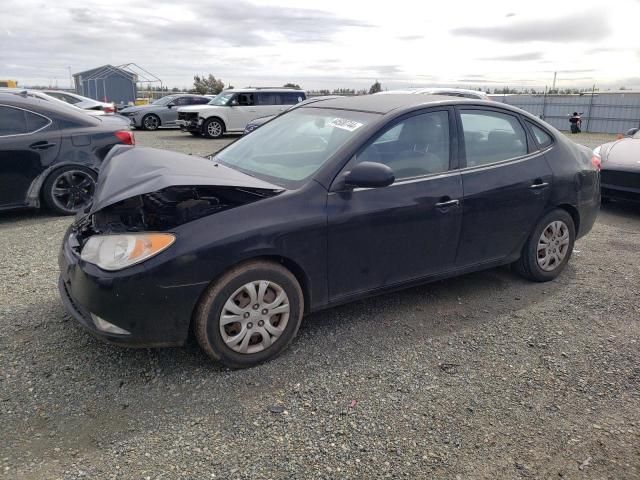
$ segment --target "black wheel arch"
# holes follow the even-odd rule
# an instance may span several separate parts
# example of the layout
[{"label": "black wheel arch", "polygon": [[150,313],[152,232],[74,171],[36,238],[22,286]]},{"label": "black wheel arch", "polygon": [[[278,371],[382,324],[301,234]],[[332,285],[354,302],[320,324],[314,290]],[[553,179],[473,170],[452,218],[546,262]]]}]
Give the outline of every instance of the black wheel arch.
[{"label": "black wheel arch", "polygon": [[189,334],[193,334],[195,316],[198,306],[201,302],[203,297],[207,292],[209,287],[220,279],[226,273],[230,270],[248,263],[259,261],[265,261],[280,265],[287,269],[297,280],[303,295],[304,308],[303,315],[310,313],[311,297],[310,279],[304,270],[298,263],[291,259],[280,255],[270,254],[265,255],[258,255],[246,258],[228,266],[227,268],[214,278],[212,278],[202,291],[194,305],[189,325]]}]

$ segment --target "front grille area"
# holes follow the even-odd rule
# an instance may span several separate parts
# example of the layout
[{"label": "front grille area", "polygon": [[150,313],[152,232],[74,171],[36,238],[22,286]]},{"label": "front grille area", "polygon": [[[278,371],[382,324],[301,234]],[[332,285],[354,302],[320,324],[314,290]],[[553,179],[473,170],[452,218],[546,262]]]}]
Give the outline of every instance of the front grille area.
[{"label": "front grille area", "polygon": [[196,121],[198,117],[198,113],[196,112],[178,112],[178,120],[192,121]]},{"label": "front grille area", "polygon": [[601,174],[601,184],[606,185],[622,187],[627,188],[640,189],[640,173],[611,170],[602,169]]}]

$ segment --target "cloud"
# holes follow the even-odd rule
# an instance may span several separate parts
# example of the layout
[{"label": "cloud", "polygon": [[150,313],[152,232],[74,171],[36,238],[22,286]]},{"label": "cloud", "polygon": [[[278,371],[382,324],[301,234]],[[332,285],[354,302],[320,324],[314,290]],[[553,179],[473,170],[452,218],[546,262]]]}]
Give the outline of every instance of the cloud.
[{"label": "cloud", "polygon": [[575,13],[565,16],[549,19],[534,19],[510,22],[506,24],[491,26],[469,26],[452,29],[451,34],[456,35],[480,38],[504,42],[584,42],[591,41],[595,38],[602,39],[610,35],[611,29],[604,12],[600,9],[594,9]]},{"label": "cloud", "polygon": [[424,36],[422,35],[403,35],[395,37],[397,38],[397,39],[405,41],[409,41],[420,40],[424,38]]},{"label": "cloud", "polygon": [[544,57],[542,52],[531,52],[527,53],[497,56],[480,58],[482,60],[499,61],[523,61],[540,60]]}]

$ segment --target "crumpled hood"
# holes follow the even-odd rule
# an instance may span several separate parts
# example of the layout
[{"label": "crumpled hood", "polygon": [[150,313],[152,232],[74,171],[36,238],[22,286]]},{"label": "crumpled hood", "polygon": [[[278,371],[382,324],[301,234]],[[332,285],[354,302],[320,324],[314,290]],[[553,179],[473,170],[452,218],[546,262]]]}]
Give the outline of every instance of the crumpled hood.
[{"label": "crumpled hood", "polygon": [[97,184],[92,205],[88,213],[92,214],[108,206],[131,197],[157,191],[174,186],[212,186],[235,187],[282,191],[281,187],[253,177],[205,158],[152,148],[127,146],[120,145],[113,148],[103,162]]}]

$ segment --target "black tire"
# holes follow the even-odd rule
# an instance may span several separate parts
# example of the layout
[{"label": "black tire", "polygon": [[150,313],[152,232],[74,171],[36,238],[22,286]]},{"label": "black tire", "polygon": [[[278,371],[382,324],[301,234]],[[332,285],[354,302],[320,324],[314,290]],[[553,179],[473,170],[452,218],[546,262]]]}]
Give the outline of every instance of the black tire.
[{"label": "black tire", "polygon": [[[539,221],[534,230],[524,245],[520,259],[514,263],[515,270],[524,277],[532,281],[543,282],[549,281],[554,279],[563,271],[571,256],[573,249],[576,235],[574,221],[570,214],[566,211],[562,209],[555,209],[547,214]],[[568,237],[568,244],[565,246],[561,244],[560,234],[556,237],[552,236],[557,243],[549,242],[549,249],[554,252],[565,252],[559,263],[556,257],[552,264],[546,266],[549,269],[543,269],[539,262],[539,251],[538,246],[544,231],[550,232],[553,230],[547,230],[555,222],[560,222],[566,226]],[[540,261],[547,257],[544,250],[540,250],[544,256],[540,257]]]},{"label": "black tire", "polygon": [[[304,302],[302,291],[294,275],[284,267],[276,263],[265,261],[251,261],[235,267],[211,284],[203,295],[194,313],[194,331],[198,344],[209,357],[233,368],[244,368],[251,367],[276,357],[289,345],[296,335],[303,316]],[[265,280],[284,291],[289,312],[284,328],[275,341],[269,346],[257,352],[239,353],[225,343],[221,330],[220,321],[225,305],[241,294],[245,294],[242,288],[248,284]],[[240,325],[241,321],[251,322],[253,317],[247,318],[243,315],[259,315],[259,310],[246,305],[247,312],[242,314],[243,320],[227,324],[226,328],[231,327],[250,333],[251,323]],[[249,348],[263,348],[261,344],[262,336],[256,323],[255,330],[251,333],[244,334],[249,336],[248,343],[255,341]],[[277,322],[285,318],[276,314],[270,317],[269,322],[275,317]],[[234,336],[235,332],[228,335]],[[255,312],[250,314],[251,309]]]},{"label": "black tire", "polygon": [[210,118],[203,123],[202,130],[202,135],[206,138],[214,139],[222,137],[224,133],[225,129],[224,123],[220,119],[216,118]]},{"label": "black tire", "polygon": [[[63,215],[73,215],[90,204],[95,190],[95,183],[98,175],[93,171],[84,167],[71,165],[57,169],[50,173],[43,184],[41,192],[42,198],[46,206],[55,213]],[[62,192],[66,189],[68,192],[67,196]]]},{"label": "black tire", "polygon": [[161,125],[160,119],[157,115],[153,114],[147,114],[142,118],[141,123],[141,128],[144,130],[153,131],[158,129]]}]

